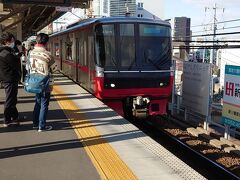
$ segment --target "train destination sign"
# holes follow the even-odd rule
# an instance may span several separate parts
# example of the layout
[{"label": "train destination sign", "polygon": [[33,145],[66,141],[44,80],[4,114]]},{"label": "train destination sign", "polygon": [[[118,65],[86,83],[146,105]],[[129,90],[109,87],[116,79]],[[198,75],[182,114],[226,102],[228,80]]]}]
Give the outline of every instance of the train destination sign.
[{"label": "train destination sign", "polygon": [[224,124],[234,127],[240,128],[240,66],[226,65],[225,68],[224,88],[223,105],[222,119]]}]

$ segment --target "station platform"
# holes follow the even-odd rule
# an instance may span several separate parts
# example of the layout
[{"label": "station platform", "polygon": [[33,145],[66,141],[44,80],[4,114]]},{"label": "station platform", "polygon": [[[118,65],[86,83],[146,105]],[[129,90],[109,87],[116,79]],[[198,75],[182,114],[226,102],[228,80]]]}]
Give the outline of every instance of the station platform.
[{"label": "station platform", "polygon": [[[53,179],[64,180],[72,180],[79,179],[83,180],[112,179],[130,179],[155,180],[164,179],[168,180],[175,179],[205,179],[205,178],[137,128],[82,88],[70,80],[66,77],[59,73],[54,75],[55,82],[49,107],[49,113],[47,119],[47,124],[52,125],[54,130],[41,132],[32,129],[32,113],[34,105],[34,94],[26,93],[21,86],[19,86],[18,101],[17,107],[20,113],[21,123],[19,127],[7,127],[0,126],[0,179],[9,180],[49,180]],[[0,118],[3,119],[4,89],[0,89]]]}]

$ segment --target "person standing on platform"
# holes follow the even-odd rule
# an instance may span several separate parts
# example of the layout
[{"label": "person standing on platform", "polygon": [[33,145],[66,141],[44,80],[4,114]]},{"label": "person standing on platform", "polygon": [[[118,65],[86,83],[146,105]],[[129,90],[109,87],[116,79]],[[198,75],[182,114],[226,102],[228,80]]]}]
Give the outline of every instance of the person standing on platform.
[{"label": "person standing on platform", "polygon": [[21,77],[21,66],[20,61],[14,53],[14,51],[15,39],[13,35],[9,33],[3,33],[1,36],[0,41],[1,45],[0,50],[0,80],[2,83],[3,87],[5,90],[6,98],[4,106],[4,122],[3,127],[7,127],[11,125],[19,125],[18,114],[19,116],[18,111],[16,107],[17,101],[18,87],[18,83]]},{"label": "person standing on platform", "polygon": [[[35,45],[33,50],[30,51],[29,58],[30,62],[27,62],[30,73],[38,73],[44,75],[50,75],[50,77],[51,77],[51,72],[55,71],[56,67],[55,62],[49,51],[46,50],[46,46],[49,39],[48,35],[43,33],[41,33],[37,35],[36,40],[37,44]],[[36,95],[35,99],[35,103],[33,115],[33,129],[38,129],[38,132],[40,132],[53,129],[52,128],[52,126],[48,126],[46,125],[46,121],[48,110],[49,103],[50,99],[50,95],[52,88],[52,84],[53,80],[50,78],[50,82],[48,86],[45,91],[45,92],[37,94]]]},{"label": "person standing on platform", "polygon": [[34,49],[34,43],[32,43],[31,42],[30,47],[27,52],[27,57],[29,55],[30,51]]},{"label": "person standing on platform", "polygon": [[21,77],[22,77],[21,81],[24,82],[24,78],[25,78],[27,72],[26,68],[26,65],[25,58],[26,60],[25,56],[25,52],[23,51],[23,47],[21,41],[17,40],[15,42],[14,51],[16,56],[17,56],[21,63],[21,70],[22,72]]},{"label": "person standing on platform", "polygon": [[22,54],[22,45],[21,41],[17,40],[16,39],[15,44],[14,48],[13,48],[16,55],[20,58]]}]

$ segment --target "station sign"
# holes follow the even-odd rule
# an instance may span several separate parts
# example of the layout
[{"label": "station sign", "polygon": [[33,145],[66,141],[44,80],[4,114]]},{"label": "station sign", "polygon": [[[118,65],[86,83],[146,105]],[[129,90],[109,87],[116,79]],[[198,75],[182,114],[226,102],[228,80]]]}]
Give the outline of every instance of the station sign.
[{"label": "station sign", "polygon": [[226,65],[225,68],[224,88],[223,105],[222,120],[224,124],[234,127],[240,128],[240,66]]},{"label": "station sign", "polygon": [[71,4],[71,0],[3,0],[3,3],[21,4],[34,4],[43,5],[58,6],[69,6]]},{"label": "station sign", "polygon": [[209,108],[209,96],[210,90],[211,70],[211,65],[206,63],[185,62],[183,64],[183,83],[182,94],[183,100],[182,102],[184,107],[187,109],[205,116],[208,116]]}]

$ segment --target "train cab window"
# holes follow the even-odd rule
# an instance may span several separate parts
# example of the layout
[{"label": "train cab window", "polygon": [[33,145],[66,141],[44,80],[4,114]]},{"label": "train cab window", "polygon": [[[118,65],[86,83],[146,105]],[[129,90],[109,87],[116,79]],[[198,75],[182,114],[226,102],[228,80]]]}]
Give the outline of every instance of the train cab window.
[{"label": "train cab window", "polygon": [[72,60],[72,43],[70,44],[66,44],[66,54],[65,52],[66,56],[67,61],[68,60]]},{"label": "train cab window", "polygon": [[115,38],[115,29],[113,24],[107,24],[103,25],[98,25],[96,28],[96,41],[97,39],[96,46],[96,63],[100,66],[110,67],[110,69],[115,69],[117,65],[116,57]]},{"label": "train cab window", "polygon": [[129,69],[131,69],[135,64],[136,66],[135,51],[135,46],[134,29],[134,24],[120,24],[120,32],[119,45],[120,51],[119,55],[120,61],[120,66],[124,68],[126,67]]},{"label": "train cab window", "polygon": [[139,27],[139,31],[140,35],[139,40],[140,55],[142,64],[142,67],[147,68],[152,70],[169,69],[171,65],[171,43],[170,38],[171,34],[170,31],[171,29],[169,27],[157,25],[145,24],[140,24]]}]

